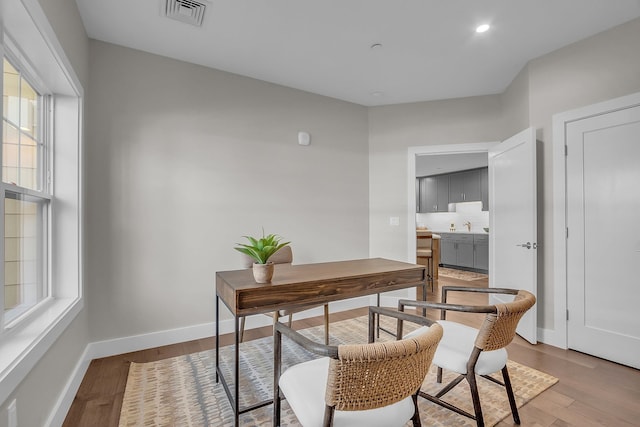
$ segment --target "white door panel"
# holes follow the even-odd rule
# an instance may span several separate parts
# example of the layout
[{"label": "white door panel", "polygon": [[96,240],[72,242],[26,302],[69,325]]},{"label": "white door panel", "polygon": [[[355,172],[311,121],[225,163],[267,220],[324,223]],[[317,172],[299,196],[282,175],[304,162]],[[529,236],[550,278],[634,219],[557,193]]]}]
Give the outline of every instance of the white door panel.
[{"label": "white door panel", "polygon": [[[489,254],[490,264],[490,287],[523,289],[537,295],[537,232],[536,149],[535,130],[530,128],[492,147],[489,151],[490,237]],[[525,314],[518,327],[518,334],[532,343],[537,343],[537,314],[535,306]],[[505,301],[498,297],[493,297],[493,301]]]},{"label": "white door panel", "polygon": [[567,241],[568,347],[640,369],[640,317],[637,312],[640,300],[637,272],[640,259],[640,106],[599,115],[567,124],[566,129],[568,153],[566,166],[567,174],[567,221],[569,232]]}]

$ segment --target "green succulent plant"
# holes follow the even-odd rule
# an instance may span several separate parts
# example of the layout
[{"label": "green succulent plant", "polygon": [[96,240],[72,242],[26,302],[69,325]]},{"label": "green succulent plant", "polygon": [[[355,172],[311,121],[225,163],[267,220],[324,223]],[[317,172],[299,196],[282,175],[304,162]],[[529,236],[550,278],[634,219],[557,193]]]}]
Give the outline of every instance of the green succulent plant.
[{"label": "green succulent plant", "polygon": [[250,242],[247,244],[237,243],[238,247],[235,247],[236,250],[249,256],[258,264],[266,264],[271,256],[281,248],[289,244],[290,242],[281,243],[282,238],[280,236],[273,234],[265,236],[264,229],[262,238],[257,238],[249,236],[242,236]]}]

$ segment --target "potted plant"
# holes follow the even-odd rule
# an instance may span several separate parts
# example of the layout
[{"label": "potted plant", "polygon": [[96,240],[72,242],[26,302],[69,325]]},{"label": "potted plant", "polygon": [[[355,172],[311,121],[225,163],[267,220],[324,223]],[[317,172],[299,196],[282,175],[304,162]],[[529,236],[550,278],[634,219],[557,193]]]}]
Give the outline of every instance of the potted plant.
[{"label": "potted plant", "polygon": [[257,238],[249,236],[244,236],[250,243],[246,244],[237,243],[238,246],[234,248],[240,252],[246,254],[254,260],[253,269],[254,278],[257,283],[270,283],[273,276],[274,268],[274,264],[268,261],[271,256],[280,249],[291,242],[281,243],[282,238],[276,234],[265,235],[263,230],[262,238]]}]

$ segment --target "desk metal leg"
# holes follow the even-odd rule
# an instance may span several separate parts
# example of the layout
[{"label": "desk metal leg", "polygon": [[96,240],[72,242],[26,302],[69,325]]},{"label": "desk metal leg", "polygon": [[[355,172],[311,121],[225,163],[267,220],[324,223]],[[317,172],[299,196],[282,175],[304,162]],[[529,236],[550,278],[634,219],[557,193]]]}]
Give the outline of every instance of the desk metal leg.
[{"label": "desk metal leg", "polygon": [[235,349],[234,348],[235,357],[234,364],[235,362],[234,371],[234,399],[235,405],[231,405],[234,407],[234,425],[237,426],[239,425],[239,415],[240,411],[239,396],[239,321],[238,317],[234,315],[234,327]]},{"label": "desk metal leg", "polygon": [[219,381],[218,371],[219,369],[219,314],[219,298],[220,297],[216,296],[215,311],[216,309],[215,320],[215,350],[216,348],[215,355],[215,380],[217,384]]}]

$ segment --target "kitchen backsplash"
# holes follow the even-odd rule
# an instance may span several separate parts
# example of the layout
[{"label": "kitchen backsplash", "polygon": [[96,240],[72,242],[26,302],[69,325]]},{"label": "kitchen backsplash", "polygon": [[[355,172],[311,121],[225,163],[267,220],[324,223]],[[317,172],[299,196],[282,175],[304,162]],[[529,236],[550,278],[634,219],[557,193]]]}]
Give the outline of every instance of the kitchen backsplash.
[{"label": "kitchen backsplash", "polygon": [[489,227],[489,211],[481,211],[479,212],[470,212],[464,213],[454,212],[432,213],[416,213],[416,223],[418,227],[425,226],[430,230],[444,232],[449,231],[450,224],[454,222],[456,231],[467,231],[467,227],[463,224],[468,221],[471,223],[471,232],[484,233],[483,227]]}]

